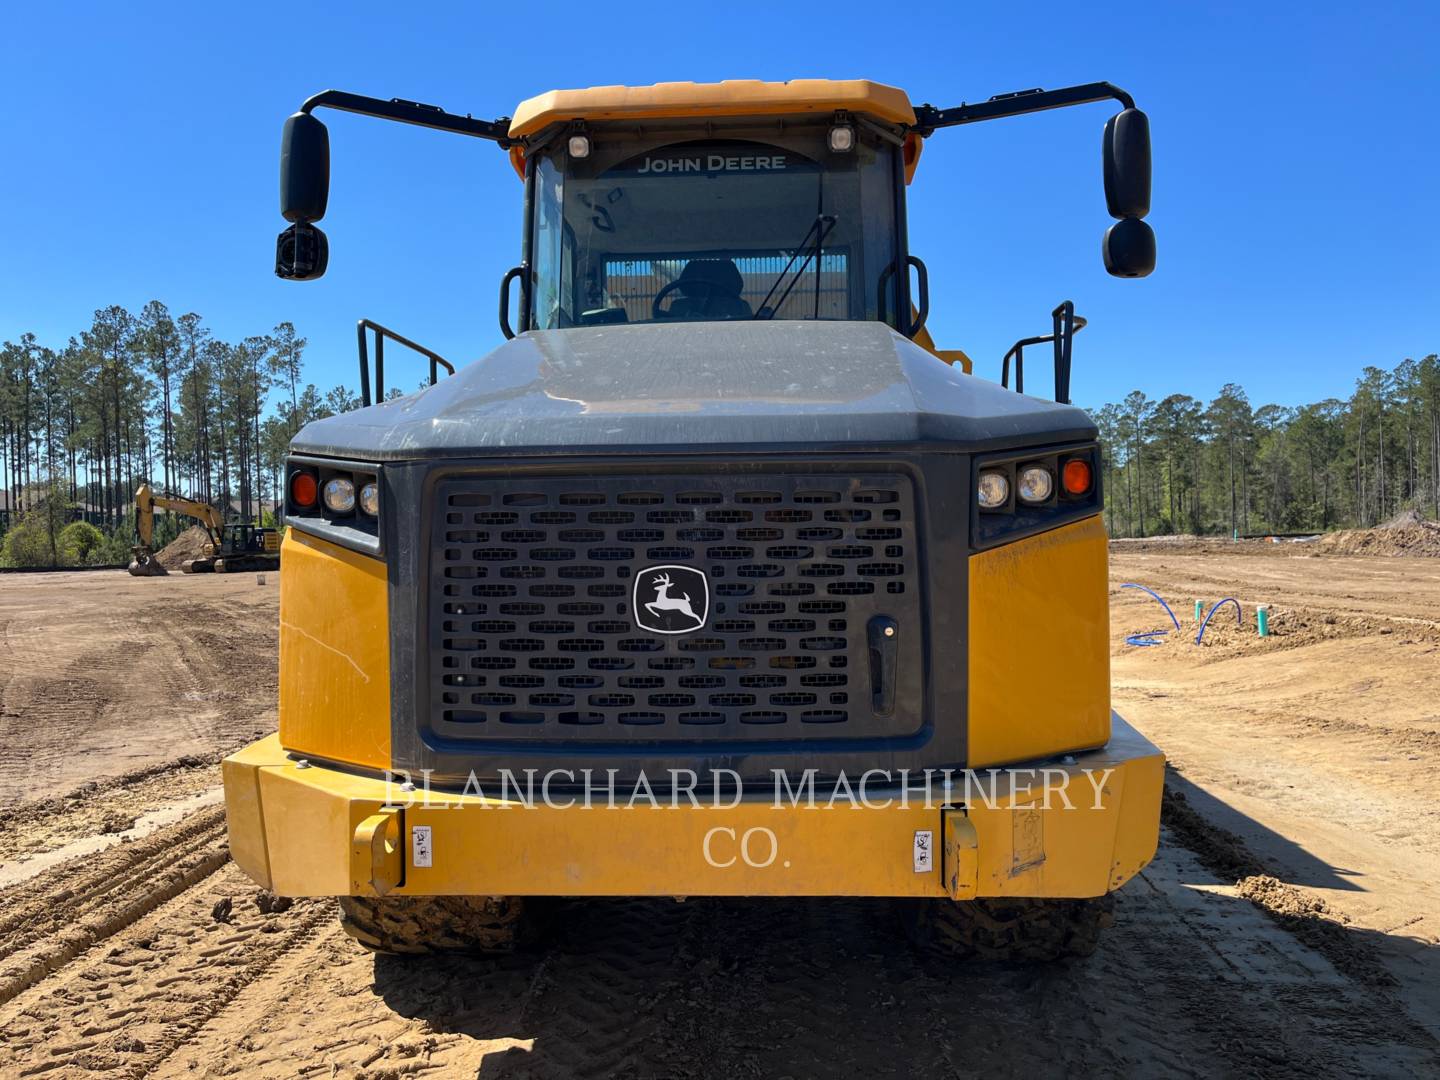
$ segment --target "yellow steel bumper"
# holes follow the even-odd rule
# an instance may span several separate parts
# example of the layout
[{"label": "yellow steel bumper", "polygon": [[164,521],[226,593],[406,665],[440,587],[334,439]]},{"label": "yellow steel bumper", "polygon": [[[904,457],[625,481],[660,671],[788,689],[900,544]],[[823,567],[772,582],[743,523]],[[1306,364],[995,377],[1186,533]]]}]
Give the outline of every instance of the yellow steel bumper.
[{"label": "yellow steel bumper", "polygon": [[906,799],[879,774],[849,778],[849,789],[816,780],[813,807],[800,777],[764,796],[706,798],[654,797],[617,783],[613,808],[608,806],[600,768],[589,808],[556,790],[547,802],[538,777],[528,806],[515,795],[406,792],[393,782],[299,762],[271,735],[225,760],[223,769],[232,856],[254,880],[282,895],[755,895],[1088,897],[1116,889],[1148,863],[1156,850],[1164,759],[1157,749],[1117,716],[1108,746],[1070,758],[953,777],[948,796],[937,772],[927,801],[923,778],[911,775]]}]

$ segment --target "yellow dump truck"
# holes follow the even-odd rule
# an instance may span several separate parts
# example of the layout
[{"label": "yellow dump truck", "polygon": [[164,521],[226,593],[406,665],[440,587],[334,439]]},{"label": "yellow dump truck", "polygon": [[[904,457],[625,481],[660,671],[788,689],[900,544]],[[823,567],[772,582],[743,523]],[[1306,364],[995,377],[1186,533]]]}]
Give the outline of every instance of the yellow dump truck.
[{"label": "yellow dump truck", "polygon": [[[1089,952],[1109,918],[1109,895],[1148,863],[1156,848],[1164,758],[1110,709],[1106,562],[1096,425],[1069,401],[1072,336],[1084,321],[1064,302],[1045,333],[1016,342],[999,384],[975,375],[965,354],[938,350],[927,333],[929,274],[907,239],[906,198],[926,139],[952,126],[1111,99],[1122,108],[1104,127],[1105,267],[1117,277],[1144,277],[1154,267],[1148,122],[1125,92],[1107,83],[1007,95],[950,109],[913,105],[903,91],[865,81],[806,80],[557,90],[522,102],[513,118],[485,121],[412,102],[324,91],[284,125],[277,273],[301,281],[325,272],[329,137],[315,110],[332,107],[496,142],[525,185],[521,259],[500,284],[501,347],[454,373],[441,357],[367,320],[360,324],[362,409],[307,425],[290,445],[281,591],[279,732],[228,758],[223,769],[232,853],[254,880],[283,895],[338,895],[345,927],[371,949],[501,948],[527,930],[545,898],[623,895],[896,897],[920,939],[965,954],[1047,957]],[[385,341],[417,348],[430,364],[430,388],[387,401]],[[1054,401],[1023,393],[1024,349],[1053,354]]]}]

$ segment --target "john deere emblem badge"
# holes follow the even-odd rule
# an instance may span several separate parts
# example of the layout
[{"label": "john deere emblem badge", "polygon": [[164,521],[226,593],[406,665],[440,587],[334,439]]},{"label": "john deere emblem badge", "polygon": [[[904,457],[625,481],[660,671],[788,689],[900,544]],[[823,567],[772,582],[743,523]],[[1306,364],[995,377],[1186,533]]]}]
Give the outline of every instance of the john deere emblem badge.
[{"label": "john deere emblem badge", "polygon": [[704,572],[690,567],[675,565],[647,567],[635,576],[632,609],[634,620],[642,629],[659,634],[684,634],[703,628],[708,618],[709,610],[708,579]]}]

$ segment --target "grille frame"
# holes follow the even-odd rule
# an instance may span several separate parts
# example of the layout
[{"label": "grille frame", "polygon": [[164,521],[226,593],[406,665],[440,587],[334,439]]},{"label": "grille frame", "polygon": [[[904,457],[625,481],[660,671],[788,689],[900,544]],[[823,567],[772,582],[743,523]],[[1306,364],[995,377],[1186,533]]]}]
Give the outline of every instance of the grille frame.
[{"label": "grille frame", "polygon": [[[681,770],[727,785],[737,774],[744,789],[773,792],[778,770],[794,776],[811,768],[823,779],[844,772],[856,777],[867,769],[912,770],[965,767],[968,743],[968,580],[971,454],[963,450],[907,444],[859,449],[845,445],[795,448],[761,443],[751,450],[669,447],[644,454],[519,452],[483,457],[434,456],[384,465],[392,512],[381,521],[388,553],[392,772],[425,779],[437,790],[458,790],[479,780],[488,792],[503,773],[523,778],[527,769],[539,778],[557,771],[552,788],[579,792],[592,776],[599,784],[613,768],[618,785],[631,781],[643,770],[658,791]],[[427,512],[435,485],[456,474],[549,477],[605,474],[637,477],[656,472],[750,472],[776,468],[843,473],[902,470],[914,478],[924,611],[920,652],[922,679],[897,686],[897,693],[914,699],[925,719],[921,731],[907,738],[749,742],[713,747],[704,742],[586,748],[540,743],[494,746],[441,738],[428,731],[429,701],[417,648],[427,617],[427,554],[433,541]]]},{"label": "grille frame", "polygon": [[[431,746],[499,752],[633,752],[646,757],[678,748],[715,754],[741,752],[753,745],[793,749],[825,742],[878,743],[917,738],[927,725],[920,697],[900,694],[888,712],[873,707],[866,639],[871,619],[894,619],[900,629],[898,679],[913,686],[924,683],[925,599],[922,546],[918,534],[919,486],[911,470],[893,461],[859,471],[831,462],[776,461],[740,470],[717,465],[592,471],[588,475],[445,469],[430,478],[421,515],[430,532],[416,647],[420,735]],[[707,572],[712,590],[706,627],[678,636],[653,634],[636,625],[629,607],[636,573],[671,561]]]}]

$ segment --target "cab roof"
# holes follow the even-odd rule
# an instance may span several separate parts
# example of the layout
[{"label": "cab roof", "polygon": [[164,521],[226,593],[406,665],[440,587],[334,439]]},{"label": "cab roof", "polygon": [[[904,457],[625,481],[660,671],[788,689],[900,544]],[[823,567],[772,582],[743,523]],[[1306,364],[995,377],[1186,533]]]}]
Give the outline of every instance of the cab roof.
[{"label": "cab roof", "polygon": [[532,135],[554,123],[581,119],[591,121],[697,117],[737,117],[826,113],[842,110],[863,114],[888,123],[914,125],[916,118],[907,94],[898,88],[865,80],[802,79],[785,82],[730,80],[714,83],[672,82],[640,87],[609,86],[572,90],[554,90],[523,101],[516,110],[508,132],[513,139]]}]

